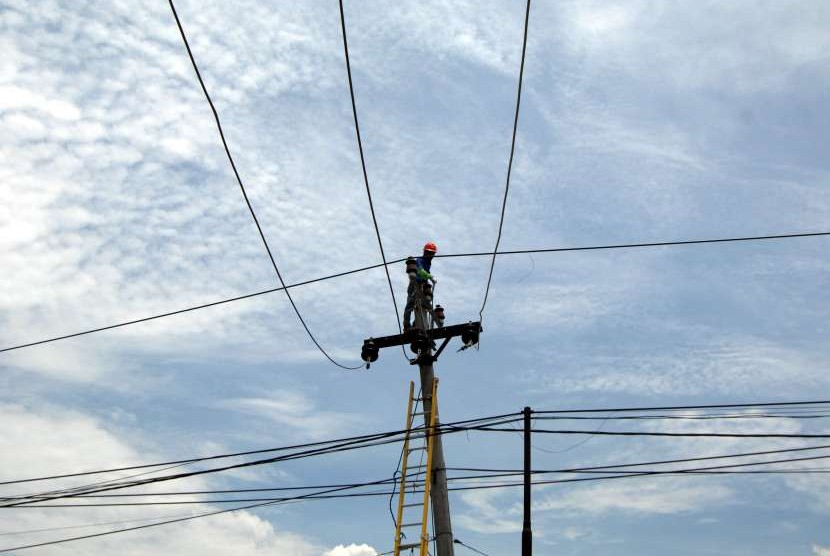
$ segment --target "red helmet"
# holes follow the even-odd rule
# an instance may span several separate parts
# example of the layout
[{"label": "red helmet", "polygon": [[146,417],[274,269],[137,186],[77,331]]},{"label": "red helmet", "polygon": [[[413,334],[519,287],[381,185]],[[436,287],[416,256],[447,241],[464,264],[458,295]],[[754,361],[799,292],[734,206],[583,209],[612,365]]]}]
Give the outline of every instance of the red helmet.
[{"label": "red helmet", "polygon": [[437,248],[436,244],[432,242],[427,242],[424,246],[423,250],[426,251],[430,252],[435,253],[437,252]]}]

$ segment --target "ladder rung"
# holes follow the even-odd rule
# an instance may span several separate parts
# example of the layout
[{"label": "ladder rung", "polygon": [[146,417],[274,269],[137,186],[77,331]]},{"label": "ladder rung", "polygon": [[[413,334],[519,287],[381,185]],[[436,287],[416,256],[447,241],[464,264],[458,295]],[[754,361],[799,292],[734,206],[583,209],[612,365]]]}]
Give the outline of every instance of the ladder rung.
[{"label": "ladder rung", "polygon": [[422,503],[418,502],[420,503],[416,503],[404,504],[403,506],[404,508],[409,507],[423,506],[422,505]]},{"label": "ladder rung", "polygon": [[420,446],[418,447],[410,448],[409,447],[408,452],[412,452],[420,450],[425,450],[426,448],[426,446]]},{"label": "ladder rung", "polygon": [[404,527],[418,526],[422,525],[422,522],[410,522],[412,523],[407,523],[401,524],[402,529]]},{"label": "ladder rung", "polygon": [[420,541],[419,543],[415,543],[401,544],[399,547],[400,550],[405,550],[411,548],[415,548],[420,547]]}]

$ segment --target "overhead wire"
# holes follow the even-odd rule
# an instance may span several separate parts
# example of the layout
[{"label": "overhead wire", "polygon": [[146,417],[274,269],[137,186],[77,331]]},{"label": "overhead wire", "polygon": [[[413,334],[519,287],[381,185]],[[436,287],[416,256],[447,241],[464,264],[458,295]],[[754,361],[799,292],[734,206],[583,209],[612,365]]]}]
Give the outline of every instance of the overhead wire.
[{"label": "overhead wire", "polygon": [[[384,263],[379,263],[290,284],[224,299],[113,324],[1,348],[0,353],[13,351],[133,325],[252,298],[345,276],[364,272],[384,267]],[[436,258],[460,258],[538,253],[551,253],[641,248],[736,242],[760,241],[825,236],[830,236],[830,232],[811,232],[742,237],[643,243],[616,244],[574,247],[549,248],[444,254],[436,255]],[[387,261],[386,265],[397,264],[406,260],[405,257]]]},{"label": "overhead wire", "polygon": [[526,0],[526,5],[521,59],[518,80],[518,84],[510,152],[508,162],[507,173],[496,241],[489,270],[485,293],[481,308],[479,312],[479,320],[483,321],[483,313],[488,299],[496,257],[502,234],[513,164],[520,110],[527,43],[531,0]]},{"label": "overhead wire", "polygon": [[[363,178],[377,240],[395,312],[398,329],[402,333],[402,325],[394,290],[390,275],[371,193],[359,125],[350,61],[345,20],[343,1],[339,0],[339,8],[344,52],[352,110],[357,143],[359,152]],[[405,359],[406,355],[405,347],[401,346]]]},{"label": "overhead wire", "polygon": [[[631,467],[650,465],[648,462],[616,466],[546,470],[534,470],[530,472],[535,476],[555,474],[591,474],[599,476],[539,481],[534,481],[533,484],[553,484],[645,476],[697,474],[771,474],[775,473],[800,474],[828,473],[829,468],[806,468],[770,469],[733,471],[739,468],[830,459],[830,454],[825,455],[725,464],[712,466],[676,469],[627,469]],[[373,481],[335,485],[323,485],[299,487],[303,490],[318,490],[301,497],[285,497],[185,500],[169,500],[154,502],[124,502],[47,504],[35,503],[13,507],[12,509],[34,508],[107,507],[210,504],[252,502],[277,502],[292,501],[298,499],[327,499],[372,496],[386,496],[391,491],[375,491],[334,495],[328,494],[333,491],[350,490],[372,486],[384,486],[394,483],[392,477]],[[486,470],[487,474],[448,477],[448,482],[475,481],[471,487],[453,487],[448,490],[474,490],[478,488],[501,488],[507,486],[516,486],[523,483],[486,482],[482,480],[523,475],[523,470],[506,470],[497,473],[493,472],[499,470]],[[413,484],[413,493],[423,493],[423,480]],[[237,493],[250,492],[249,488],[238,491],[234,490],[221,492]],[[99,498],[102,496],[81,496],[76,499]],[[278,491],[283,489],[259,489],[265,491]],[[722,457],[736,458],[740,456],[734,455]],[[115,495],[112,497],[123,497],[129,495]],[[143,496],[162,495],[155,493]]]},{"label": "overhead wire", "polygon": [[538,416],[534,418],[540,419],[539,415],[568,414],[603,413],[613,413],[659,411],[694,410],[717,409],[765,408],[778,409],[793,408],[810,409],[805,406],[830,404],[830,400],[813,400],[808,401],[768,402],[737,403],[727,404],[676,405],[672,406],[641,406],[609,408],[580,408],[545,410],[532,410],[532,414]]},{"label": "overhead wire", "polygon": [[456,538],[453,541],[454,543],[464,547],[482,556],[490,556],[490,555],[471,546],[467,544]]},{"label": "overhead wire", "polygon": [[[308,448],[361,440],[374,440],[391,436],[404,434],[407,429],[393,430],[313,442],[277,447],[227,453],[147,464],[114,467],[110,468],[21,479],[0,481],[0,486],[14,484],[43,481],[124,471],[189,463],[210,461],[229,458]],[[472,424],[514,417],[521,414],[518,412],[514,412],[481,417],[471,418],[441,424],[445,426]],[[412,429],[416,431],[424,431],[426,427],[420,425]]]},{"label": "overhead wire", "polygon": [[[323,448],[316,448],[284,455],[212,468],[186,472],[159,477],[155,477],[123,483],[117,483],[80,491],[86,494],[105,492],[126,488],[210,474],[225,471],[299,459],[315,456],[330,454],[399,442],[402,440],[394,437],[400,436],[402,431],[376,435],[377,439],[368,439],[363,438],[339,443]],[[41,502],[77,496],[80,490],[76,487],[68,491],[63,490],[7,497],[0,508],[17,506],[34,500]],[[429,434],[447,434],[457,431],[442,424],[437,432]],[[461,427],[457,430],[475,430],[478,425],[467,428]],[[499,424],[504,424],[512,421],[503,419]]]},{"label": "overhead wire", "polygon": [[320,352],[333,364],[343,369],[354,370],[361,368],[362,364],[354,367],[342,364],[330,356],[312,333],[301,314],[286,285],[248,195],[229,148],[220,120],[217,110],[212,100],[202,77],[176,9],[173,0],[168,0],[172,12],[193,68],[205,97],[210,107],[227,157],[243,196],[245,202],[256,227],[280,284],[296,315],[309,337]]},{"label": "overhead wire", "polygon": [[[321,446],[343,442],[380,439],[392,434],[403,434],[406,429],[346,437],[329,440],[278,447],[244,451],[146,464],[120,466],[103,469],[11,480],[0,481],[0,486],[7,485],[110,473],[207,461]],[[822,409],[809,407],[830,404],[830,400],[811,400],[813,401],[764,402],[733,404],[720,404],[636,407],[580,409],[533,410],[534,419],[542,420],[554,415],[570,415],[590,413],[611,413],[721,409],[740,409],[765,408],[767,412],[780,409],[790,411],[806,411],[812,409]],[[475,423],[518,416],[519,412],[513,412],[456,421],[442,424],[445,427]]]},{"label": "overhead wire", "polygon": [[[106,536],[119,533],[138,530],[197,519],[249,509],[253,509],[273,505],[277,502],[271,501],[243,505],[238,507],[212,511],[194,515],[164,520],[160,522],[131,527],[96,533],[60,539],[1,549],[0,553],[13,552],[33,548],[41,547]],[[291,500],[301,500],[310,496],[307,494],[292,498]],[[336,492],[343,490],[348,490],[348,488],[339,488],[330,490]]]},{"label": "overhead wire", "polygon": [[[324,497],[345,490],[351,489],[354,485],[348,485],[348,487],[333,489],[329,492],[323,492],[309,493],[288,499],[270,500],[242,506],[171,519],[135,527],[126,528],[67,538],[1,549],[0,552],[9,552],[85,539],[94,538],[129,531],[168,524],[248,509],[267,506],[283,502]],[[705,458],[688,458],[682,461],[691,461],[705,459],[730,458],[751,455],[763,455],[775,453],[822,449],[830,446],[817,446],[782,450],[772,450],[739,455],[734,454],[717,456],[709,456]],[[516,482],[497,485],[483,485],[464,487],[451,487],[451,490],[464,490],[502,488],[522,485],[524,483]],[[618,475],[584,478],[586,480],[604,480],[618,478],[642,477],[647,475],[627,473],[623,475]],[[543,481],[534,481],[533,485],[541,485],[575,481],[583,478]],[[373,493],[352,493],[342,496],[387,496],[387,492],[375,492]],[[640,464],[623,464],[615,467],[632,467],[638,465],[653,465],[661,462],[644,462]],[[369,486],[376,482],[366,482],[362,486]],[[664,462],[677,462],[683,460],[664,460]],[[696,469],[680,470],[686,472],[692,472]],[[669,474],[673,471],[661,472],[659,474]],[[760,465],[766,462],[752,462]],[[616,466],[608,466],[603,469],[609,469]],[[674,470],[675,475],[679,470]],[[380,482],[389,480],[385,479]]]},{"label": "overhead wire", "polygon": [[[555,429],[532,429],[532,433],[565,435],[580,434],[599,436],[636,436],[659,437],[678,437],[682,438],[689,437],[712,438],[758,438],[799,439],[823,439],[830,438],[830,434],[779,433],[731,433],[709,432],[664,432],[642,431],[614,431]],[[515,433],[516,429],[508,428],[497,428],[484,426],[476,429],[481,431],[504,432]]]},{"label": "overhead wire", "polygon": [[[620,464],[616,464],[537,471],[534,473],[577,473],[601,470],[622,470],[633,467],[664,465],[726,459],[733,459],[757,456],[767,456],[830,449],[830,444],[813,446],[746,452],[686,458]],[[94,493],[105,491],[99,490],[83,493],[69,493],[61,498],[95,498],[184,495],[218,494],[300,490],[315,489],[324,489],[345,486],[340,484],[332,485],[325,485],[240,489],[208,490],[169,492],[113,494],[102,495]],[[448,471],[457,471],[490,473],[513,472],[520,473],[520,470],[467,467],[448,467]],[[7,497],[7,500],[22,499],[32,499],[32,496]],[[128,485],[124,488],[141,485]],[[107,492],[116,489],[106,489]],[[389,481],[395,481],[392,477]]]}]

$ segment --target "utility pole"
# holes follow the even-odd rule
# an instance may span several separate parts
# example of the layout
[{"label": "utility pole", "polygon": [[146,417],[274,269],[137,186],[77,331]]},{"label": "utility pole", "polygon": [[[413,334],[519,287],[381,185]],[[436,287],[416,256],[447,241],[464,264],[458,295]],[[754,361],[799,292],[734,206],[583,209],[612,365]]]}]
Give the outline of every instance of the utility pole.
[{"label": "utility pole", "polygon": [[522,534],[522,556],[532,556],[532,540],[531,517],[531,411],[530,407],[525,407],[523,411],[524,431],[524,496],[523,498],[524,512]]},{"label": "utility pole", "polygon": [[[415,356],[409,364],[419,366],[425,425],[429,429],[429,419],[434,407],[431,395],[435,378],[433,364],[440,356],[452,338],[459,336],[463,344],[459,352],[477,344],[482,330],[480,321],[472,321],[462,324],[444,326],[444,310],[440,305],[432,306],[432,286],[428,283],[416,283],[415,259],[410,257],[407,261],[407,273],[417,301],[414,307],[415,325],[401,334],[365,339],[360,356],[368,367],[379,358],[379,349],[409,345]],[[450,513],[445,462],[441,434],[432,438],[432,469],[430,498],[438,556],[454,556],[453,538]],[[444,340],[439,347],[435,349],[435,340]]]},{"label": "utility pole", "polygon": [[[431,500],[437,549],[437,556],[454,556],[454,548],[447,485],[446,467],[443,451],[442,435],[437,435],[432,439],[433,445],[433,467],[432,488],[430,496]],[[433,401],[427,393],[433,392],[434,371],[433,366],[433,351],[431,341],[426,344],[426,353],[422,353],[418,359],[424,412],[425,426],[429,427],[429,417],[433,409]],[[415,328],[419,330],[429,330],[429,321],[427,311],[422,302],[415,306]],[[436,426],[440,425],[440,420],[435,419]]]}]

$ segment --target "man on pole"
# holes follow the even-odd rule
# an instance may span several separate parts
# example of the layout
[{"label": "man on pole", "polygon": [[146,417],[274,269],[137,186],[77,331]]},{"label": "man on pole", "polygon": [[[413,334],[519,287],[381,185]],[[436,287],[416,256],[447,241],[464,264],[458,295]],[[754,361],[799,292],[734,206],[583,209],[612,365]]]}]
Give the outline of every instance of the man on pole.
[{"label": "man on pole", "polygon": [[438,280],[430,273],[432,260],[437,251],[437,246],[433,242],[429,242],[424,245],[422,256],[415,259],[416,267],[415,281],[410,281],[408,289],[408,296],[403,319],[403,327],[405,331],[412,327],[411,316],[414,309],[419,291],[423,284],[430,280],[434,285]]}]

